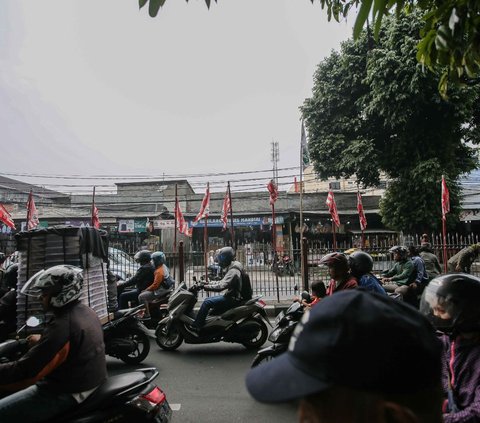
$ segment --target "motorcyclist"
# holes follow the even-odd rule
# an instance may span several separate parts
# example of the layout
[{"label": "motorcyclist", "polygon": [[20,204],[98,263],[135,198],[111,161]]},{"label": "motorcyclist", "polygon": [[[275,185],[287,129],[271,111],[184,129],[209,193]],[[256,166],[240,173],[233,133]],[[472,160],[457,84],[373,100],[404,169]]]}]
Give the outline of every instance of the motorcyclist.
[{"label": "motorcyclist", "polygon": [[348,260],[345,254],[337,252],[333,252],[323,256],[319,264],[328,266],[329,272],[331,279],[327,288],[327,296],[331,295],[336,292],[346,289],[358,288],[358,281],[350,272]]},{"label": "motorcyclist", "polygon": [[362,251],[356,251],[348,256],[351,274],[357,278],[359,287],[375,293],[386,295],[386,292],[378,279],[371,273],[373,268],[373,260],[369,253]]},{"label": "motorcyclist", "polygon": [[166,295],[170,289],[166,282],[169,278],[170,274],[168,267],[166,265],[166,258],[164,253],[160,251],[156,251],[151,256],[151,260],[155,269],[154,272],[154,277],[151,283],[141,291],[138,297],[138,302],[144,302],[146,309],[144,318],[149,320],[150,316],[149,302],[150,303],[156,298]]},{"label": "motorcyclist", "polygon": [[225,276],[217,283],[212,284],[208,283],[202,285],[204,290],[218,292],[226,290],[225,294],[206,298],[202,304],[191,327],[194,332],[199,332],[204,325],[207,315],[212,308],[216,314],[221,313],[237,306],[242,301],[241,292],[241,284],[243,267],[241,263],[235,260],[235,250],[231,247],[223,247],[218,251],[217,260],[220,267],[226,271]]},{"label": "motorcyclist", "polygon": [[393,292],[400,295],[403,299],[409,291],[411,283],[415,281],[416,274],[415,272],[414,263],[409,259],[407,247],[398,245],[390,248],[389,253],[393,254],[393,258],[395,262],[394,266],[390,269],[382,273],[382,281],[384,288],[387,292]]},{"label": "motorcyclist", "polygon": [[[151,253],[147,250],[141,250],[136,253],[134,257],[135,262],[139,263],[140,267],[136,271],[135,275],[126,281],[117,283],[117,288],[122,291],[119,296],[119,308],[122,309],[128,308],[130,302],[137,302],[139,294],[154,282],[154,273],[155,269],[151,262]],[[128,287],[135,285],[135,289],[125,291],[124,288]]]},{"label": "motorcyclist", "polygon": [[16,328],[16,288],[18,272],[18,264],[12,264],[6,269],[3,281],[5,288],[9,290],[0,299],[0,342],[6,339],[10,333],[14,332]]},{"label": "motorcyclist", "polygon": [[441,340],[443,344],[443,370],[442,375],[445,400],[443,410],[444,423],[469,422],[480,422],[480,289],[480,278],[463,273],[453,273],[435,277],[427,286],[423,293],[419,310],[424,313],[441,333]]},{"label": "motorcyclist", "polygon": [[59,265],[37,273],[22,287],[22,292],[40,301],[45,312],[52,312],[53,316],[48,322],[42,335],[31,335],[29,344],[34,344],[23,357],[13,362],[0,364],[0,390],[17,392],[0,400],[0,419],[1,423],[14,422],[45,422],[73,408],[84,400],[104,381],[107,376],[102,326],[97,316],[93,310],[79,301],[83,286],[82,269],[68,265]]},{"label": "motorcyclist", "polygon": [[459,272],[470,273],[473,262],[479,257],[480,253],[480,243],[476,243],[464,248],[457,253],[448,260],[448,270],[451,272]]}]

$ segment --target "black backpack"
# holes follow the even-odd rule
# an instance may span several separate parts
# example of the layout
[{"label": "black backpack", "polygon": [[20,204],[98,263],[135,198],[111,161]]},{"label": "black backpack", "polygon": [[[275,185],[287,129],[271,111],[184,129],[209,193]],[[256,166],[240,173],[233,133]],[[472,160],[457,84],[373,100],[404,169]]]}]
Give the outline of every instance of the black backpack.
[{"label": "black backpack", "polygon": [[232,266],[236,269],[240,271],[241,275],[241,279],[240,294],[242,298],[243,301],[247,301],[251,299],[252,299],[253,291],[249,274],[242,269],[239,268],[235,266]]}]

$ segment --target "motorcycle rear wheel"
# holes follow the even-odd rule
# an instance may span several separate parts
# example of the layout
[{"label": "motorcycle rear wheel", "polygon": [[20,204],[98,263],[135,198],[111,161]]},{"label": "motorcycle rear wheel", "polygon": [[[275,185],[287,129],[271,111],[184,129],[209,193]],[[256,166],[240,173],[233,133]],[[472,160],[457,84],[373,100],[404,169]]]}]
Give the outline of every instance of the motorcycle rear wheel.
[{"label": "motorcycle rear wheel", "polygon": [[266,341],[268,337],[268,329],[266,325],[263,321],[259,319],[254,318],[246,321],[245,323],[254,322],[258,324],[259,328],[259,332],[253,337],[249,340],[241,343],[248,349],[257,349],[261,347]]},{"label": "motorcycle rear wheel", "polygon": [[157,345],[163,349],[163,350],[170,351],[176,350],[183,342],[183,338],[182,334],[178,330],[178,329],[175,325],[171,325],[167,332],[166,327],[166,323],[158,325],[155,331]]},{"label": "motorcycle rear wheel", "polygon": [[120,360],[121,360],[127,364],[138,364],[142,362],[148,355],[150,350],[150,340],[147,334],[145,334],[142,330],[138,329],[134,329],[124,338],[129,339],[135,343],[136,347],[134,351],[127,355],[119,356]]}]

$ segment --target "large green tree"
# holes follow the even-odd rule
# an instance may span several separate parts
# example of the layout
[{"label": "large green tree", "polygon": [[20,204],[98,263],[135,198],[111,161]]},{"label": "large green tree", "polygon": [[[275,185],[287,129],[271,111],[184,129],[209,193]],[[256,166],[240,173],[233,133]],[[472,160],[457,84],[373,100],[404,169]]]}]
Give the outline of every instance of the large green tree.
[{"label": "large green tree", "polygon": [[449,219],[454,220],[458,214],[458,177],[476,166],[475,146],[479,141],[479,86],[452,88],[448,102],[442,98],[437,89],[437,76],[432,73],[425,73],[416,59],[416,47],[422,22],[418,13],[397,18],[386,18],[377,41],[366,31],[362,32],[357,40],[343,43],[339,52],[334,52],[319,65],[314,76],[313,96],[305,101],[301,109],[309,135],[309,150],[316,171],[321,178],[356,176],[364,188],[378,185],[381,172],[392,181],[381,204],[382,220],[386,226],[398,230],[420,230],[437,227],[440,222],[440,182],[442,174],[446,176],[451,192],[452,212]]},{"label": "large green tree", "polygon": [[[420,36],[417,46],[418,50],[417,57],[418,61],[432,70],[440,70],[439,79],[439,89],[443,97],[447,95],[448,80],[462,84],[472,84],[480,82],[480,0],[318,0],[322,8],[327,10],[329,21],[333,18],[337,21],[347,16],[353,10],[358,10],[354,27],[354,38],[357,39],[370,18],[376,39],[379,34],[383,18],[393,12],[398,16],[405,11],[418,11],[422,17]],[[140,9],[148,3],[149,16],[155,17],[166,0],[138,0]],[[207,7],[211,6],[211,0],[205,0]]]}]

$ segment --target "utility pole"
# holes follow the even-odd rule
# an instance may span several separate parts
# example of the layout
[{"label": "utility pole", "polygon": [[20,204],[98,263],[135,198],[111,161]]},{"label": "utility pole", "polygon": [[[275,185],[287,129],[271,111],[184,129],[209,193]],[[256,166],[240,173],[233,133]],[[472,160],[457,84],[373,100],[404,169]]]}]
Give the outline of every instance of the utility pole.
[{"label": "utility pole", "polygon": [[274,141],[272,141],[271,146],[271,160],[273,164],[273,180],[276,186],[278,187],[278,171],[279,151],[279,143]]}]

